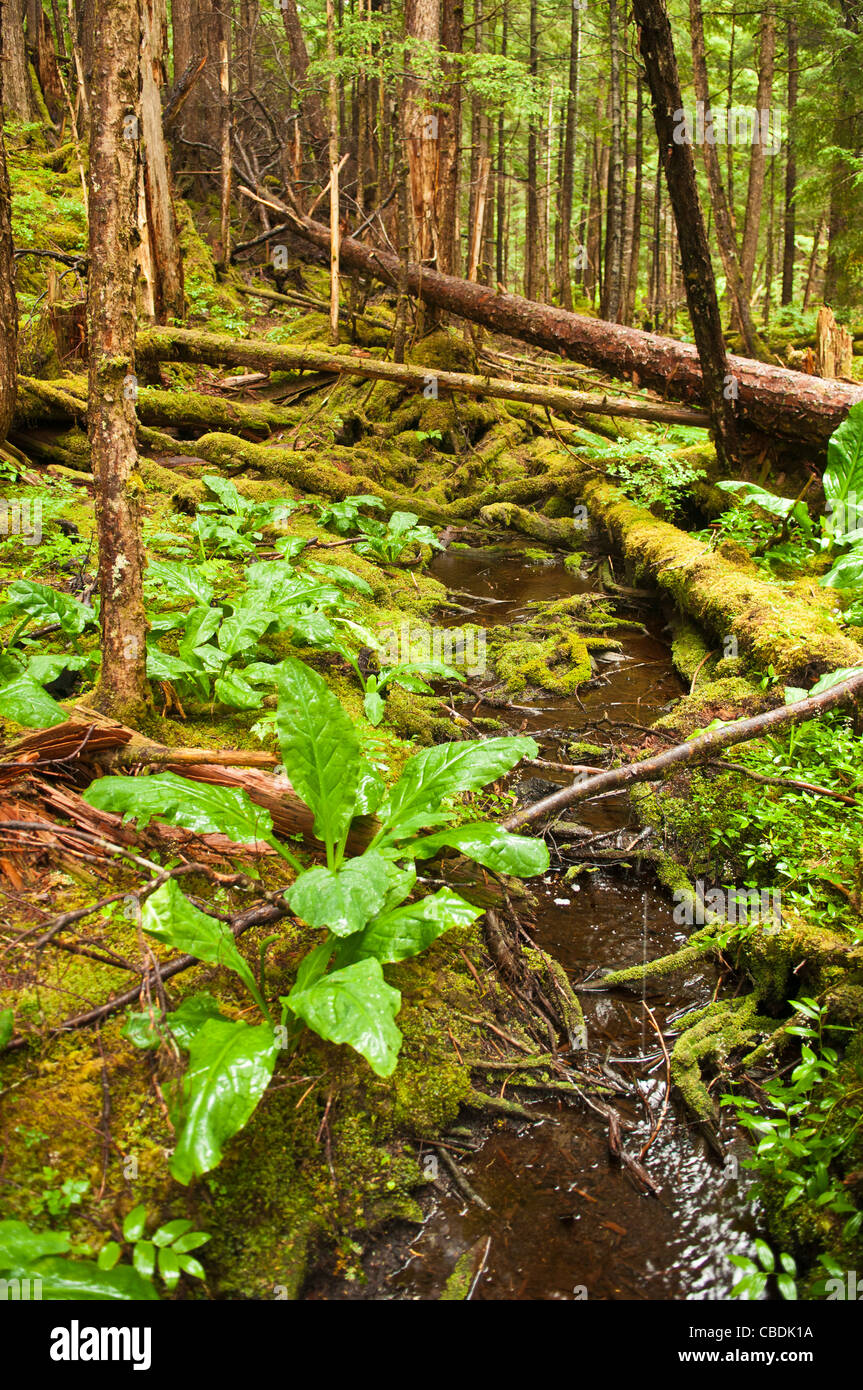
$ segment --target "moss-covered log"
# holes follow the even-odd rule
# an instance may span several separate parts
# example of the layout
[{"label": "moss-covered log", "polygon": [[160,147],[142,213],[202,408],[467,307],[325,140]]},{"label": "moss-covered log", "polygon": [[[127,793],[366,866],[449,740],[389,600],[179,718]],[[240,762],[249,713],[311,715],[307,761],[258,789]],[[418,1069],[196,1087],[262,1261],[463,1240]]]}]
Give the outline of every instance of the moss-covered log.
[{"label": "moss-covered log", "polygon": [[313,345],[285,345],[250,339],[242,340],[181,328],[154,328],[138,335],[138,351],[143,362],[178,361],[251,367],[260,370],[302,370],[327,371],[392,382],[423,392],[433,378],[438,390],[475,396],[504,399],[542,406],[565,416],[609,415],[707,427],[708,420],[702,412],[650,400],[585,393],[463,373],[383,361],[366,356],[354,356],[349,349],[326,349]]}]

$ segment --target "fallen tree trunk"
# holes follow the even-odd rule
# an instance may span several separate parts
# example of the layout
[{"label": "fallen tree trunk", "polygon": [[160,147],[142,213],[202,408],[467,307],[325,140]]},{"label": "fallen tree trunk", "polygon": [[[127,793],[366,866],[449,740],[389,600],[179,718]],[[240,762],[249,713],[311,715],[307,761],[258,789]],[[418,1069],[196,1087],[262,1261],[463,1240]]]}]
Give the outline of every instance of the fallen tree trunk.
[{"label": "fallen tree trunk", "polygon": [[[411,264],[406,270],[407,291],[438,308],[498,332],[598,368],[616,377],[638,377],[639,383],[675,400],[696,405],[704,404],[704,387],[696,348],[690,344],[572,313]],[[760,430],[794,442],[822,446],[853,405],[863,399],[863,387],[840,382],[828,382],[788,369],[774,367],[736,356],[728,356],[728,368],[737,392],[737,419]],[[341,243],[340,260],[344,267],[398,287],[400,267],[398,256],[347,237]],[[329,228],[283,207],[284,214],[313,248],[329,248]]]},{"label": "fallen tree trunk", "polygon": [[747,719],[739,720],[707,732],[646,759],[588,777],[584,777],[507,818],[502,824],[509,831],[550,816],[579,802],[624,789],[637,782],[656,780],[682,764],[704,761],[720,750],[786,727],[791,727],[863,696],[863,670],[853,676],[814,697],[778,707]]},{"label": "fallen tree trunk", "polygon": [[527,384],[476,375],[413,366],[304,345],[282,345],[254,339],[240,340],[187,329],[158,327],[139,334],[138,351],[143,362],[177,361],[253,367],[260,370],[313,370],[393,382],[422,391],[434,380],[439,390],[504,399],[542,406],[564,416],[598,415],[633,418],[706,427],[709,419],[703,412],[632,397],[616,397]]}]

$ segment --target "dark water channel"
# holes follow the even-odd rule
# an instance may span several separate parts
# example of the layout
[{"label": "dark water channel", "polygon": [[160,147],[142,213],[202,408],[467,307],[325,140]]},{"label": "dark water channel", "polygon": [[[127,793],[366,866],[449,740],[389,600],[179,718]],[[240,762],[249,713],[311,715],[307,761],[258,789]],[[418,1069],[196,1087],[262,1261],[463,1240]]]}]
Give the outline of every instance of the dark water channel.
[{"label": "dark water channel", "polygon": [[[496,1124],[475,1153],[458,1159],[469,1182],[491,1209],[485,1212],[442,1184],[403,1267],[389,1275],[383,1297],[437,1299],[461,1254],[491,1238],[485,1265],[473,1288],[473,1299],[726,1299],[737,1276],[728,1256],[751,1252],[753,1215],[743,1148],[726,1119],[723,1132],[729,1155],[723,1168],[681,1111],[672,1105],[645,1162],[661,1196],[647,1196],[609,1155],[605,1121],[583,1107],[553,1098],[531,1105],[532,1124]],[[561,962],[575,985],[597,968],[628,965],[667,953],[686,940],[667,894],[655,885],[649,866],[583,872],[572,884],[556,869],[533,887],[538,905],[524,917],[535,942]],[[542,712],[483,710],[536,737],[546,760],[572,762],[567,745],[582,736],[599,743],[608,739],[583,726],[608,712],[610,720],[649,723],[682,689],[672,669],[659,611],[642,608],[630,616],[646,624],[647,633],[624,633],[622,659],[600,663],[601,683],[576,698],[523,698]],[[617,1097],[626,1148],[636,1155],[651,1131],[664,1095],[665,1065],[638,992],[582,994],[591,1058],[609,1060],[631,1084],[631,1096]],[[559,564],[535,567],[514,556],[451,549],[434,560],[433,572],[472,613],[450,618],[450,623],[515,624],[529,616],[528,601],[556,598],[592,587]],[[664,1032],[682,1010],[708,1002],[717,985],[713,970],[702,967],[648,985],[643,993]],[[628,802],[624,796],[579,811],[578,820],[599,830],[630,824]]]}]

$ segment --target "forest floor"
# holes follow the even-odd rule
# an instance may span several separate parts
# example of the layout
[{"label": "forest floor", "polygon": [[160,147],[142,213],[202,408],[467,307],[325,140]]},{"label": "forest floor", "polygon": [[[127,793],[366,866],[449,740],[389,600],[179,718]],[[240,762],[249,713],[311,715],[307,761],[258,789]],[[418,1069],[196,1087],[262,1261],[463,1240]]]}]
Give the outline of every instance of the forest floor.
[{"label": "forest floor", "polygon": [[[728,497],[704,431],[593,420],[590,429],[517,402],[436,398],[398,384],[274,371],[250,382],[224,370],[169,363],[150,369],[141,390],[141,478],[154,678],[154,712],[123,766],[142,773],[159,748],[213,750],[212,769],[254,790],[276,819],[283,804],[272,699],[255,679],[263,666],[300,656],[338,698],[378,779],[390,787],[416,750],[526,728],[537,701],[600,694],[626,635],[661,614],[673,666],[691,692],[669,702],[659,721],[568,750],[575,765],[625,762],[706,727],[782,704],[786,693],[863,662],[863,619],[818,582],[830,563],[801,532]],[[154,821],[136,830],[83,797],[128,737],[92,715],[96,621],[64,628],[63,599],[15,640],[16,619],[0,613],[0,637],[23,653],[46,693],[48,713],[16,722],[16,705],[0,704],[0,1008],[15,1015],[0,1056],[0,1206],[4,1217],[68,1232],[81,1253],[124,1240],[123,1218],[142,1203],[152,1224],[187,1219],[211,1238],[202,1252],[206,1281],[183,1278],[174,1297],[299,1298],[310,1284],[331,1297],[369,1275],[367,1252],[394,1230],[399,1263],[438,1186],[454,1183],[467,1202],[475,1195],[459,1159],[475,1129],[525,1123],[531,1087],[557,1083],[569,1106],[614,1102],[599,1047],[578,1037],[580,1008],[566,973],[518,928],[532,904],[530,881],[439,858],[428,881],[453,885],[486,915],[449,930],[420,955],[387,966],[387,981],[401,991],[402,1054],[391,1076],[377,1076],[357,1053],[305,1031],[219,1166],[187,1186],[169,1175],[179,1051],[170,1037],[134,1044],[139,1005],[98,1011],[134,986],[151,1017],[207,990],[233,1020],[250,1012],[233,971],[199,962],[144,991],[152,963],[174,957],[144,941],[134,895],[142,873],[116,846],[162,868],[184,865],[187,896],[237,929],[243,913],[275,904],[295,873],[272,849]],[[628,825],[641,847],[610,866],[600,852],[577,861],[612,874],[649,873],[669,902],[695,905],[686,950],[649,967],[656,980],[700,960],[715,965],[715,997],[669,1026],[669,1084],[679,1106],[722,1159],[718,1097],[733,1090],[741,1110],[775,1126],[759,1161],[763,1229],[774,1249],[794,1256],[801,1294],[817,1294],[831,1260],[848,1269],[860,1260],[863,872],[858,716],[836,713],[791,732],[743,744],[732,768],[712,764],[633,791]],[[80,359],[56,360],[41,268],[26,270],[22,373],[67,394],[54,410],[25,382],[3,472],[4,493],[29,506],[40,535],[7,535],[0,546],[0,600],[21,580],[89,604],[95,583],[92,482],[79,406],[86,388]],[[314,627],[249,633],[215,687],[189,670],[178,633],[191,608],[241,608],[250,565],[289,565],[353,625],[359,652],[354,666]],[[327,343],[324,313],[258,299],[217,277],[206,244],[184,212],[190,326],[273,343]],[[551,594],[511,624],[476,623],[476,606],[428,572],[436,547],[483,549],[492,566],[532,565],[579,578],[578,592]],[[73,156],[43,162],[23,148],[10,150],[12,182],[26,169],[27,193],[16,192],[17,236],[81,249],[80,186]],[[289,987],[318,931],[282,909],[243,930],[240,950],[274,995]],[[369,634],[407,663],[441,659],[439,636],[460,621],[461,643],[445,653],[463,679],[391,682],[372,723],[366,679],[380,667]],[[475,370],[478,352],[526,356],[522,347],[441,327],[411,345],[407,360],[428,370]],[[526,777],[559,782],[561,769],[526,768],[454,800],[456,821],[501,820],[534,791]],[[392,300],[381,294],[346,324],[341,352],[387,357],[394,323]],[[706,888],[781,891],[781,914],[742,922],[716,912]],[[360,517],[383,523],[401,510],[414,520],[356,547]],[[313,863],[315,844],[303,819],[285,820],[281,832]],[[644,973],[630,954],[604,989],[640,989]],[[793,498],[802,478],[760,469],[757,484]],[[455,1263],[447,1297],[466,1296],[478,1266]],[[510,1101],[493,1082],[502,1062],[524,1073]],[[325,298],[324,272],[302,269],[303,297]],[[230,750],[259,759],[248,773],[219,761]],[[163,752],[155,765],[195,775]]]}]

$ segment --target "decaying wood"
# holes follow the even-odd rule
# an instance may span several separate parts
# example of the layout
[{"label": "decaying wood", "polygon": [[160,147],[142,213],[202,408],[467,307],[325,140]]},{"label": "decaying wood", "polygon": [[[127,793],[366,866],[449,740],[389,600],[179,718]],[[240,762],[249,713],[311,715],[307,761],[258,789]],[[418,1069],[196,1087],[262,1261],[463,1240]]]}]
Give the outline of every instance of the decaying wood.
[{"label": "decaying wood", "polygon": [[256,339],[238,340],[188,329],[154,328],[139,335],[138,350],[142,360],[197,362],[215,366],[228,365],[270,370],[330,372],[398,383],[422,392],[433,378],[439,390],[475,396],[499,398],[543,406],[563,416],[606,415],[707,427],[707,414],[653,400],[579,392],[457,372],[431,369],[378,360],[367,355],[327,350],[311,345],[284,345]]},{"label": "decaying wood", "polygon": [[[641,385],[654,389],[669,398],[694,405],[703,404],[704,392],[697,351],[694,345],[572,313],[412,264],[407,267],[407,291],[437,307],[498,332],[598,368],[612,376],[637,377]],[[737,419],[753,427],[795,442],[823,446],[852,405],[863,399],[863,387],[825,381],[800,373],[729,354],[728,369],[737,392]],[[340,260],[346,269],[358,271],[397,288],[400,265],[398,257],[381,249],[370,248],[350,237],[342,238]],[[329,246],[329,228],[299,215],[284,203],[278,207],[310,245],[323,250]]]},{"label": "decaying wood", "polygon": [[702,762],[720,750],[786,727],[791,727],[863,696],[863,670],[816,696],[778,707],[747,719],[738,720],[677,745],[649,758],[601,773],[563,788],[514,814],[501,823],[510,831],[547,817],[579,802],[624,789],[637,782],[658,780],[681,765]]}]

